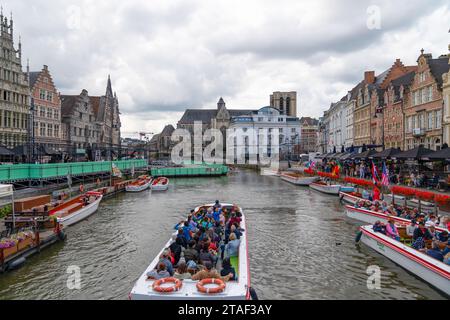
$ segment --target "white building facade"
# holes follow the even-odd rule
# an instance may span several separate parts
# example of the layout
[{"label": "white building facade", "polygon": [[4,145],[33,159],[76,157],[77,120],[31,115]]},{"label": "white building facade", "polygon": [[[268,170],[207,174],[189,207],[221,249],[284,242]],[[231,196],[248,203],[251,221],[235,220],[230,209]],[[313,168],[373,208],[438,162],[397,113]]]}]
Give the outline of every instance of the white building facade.
[{"label": "white building facade", "polygon": [[[282,114],[278,109],[271,107],[265,107],[257,111],[244,115],[231,118],[229,132],[234,140],[235,155],[243,152],[247,158],[251,157],[258,158],[263,147],[265,153],[267,149],[269,155],[274,152],[279,152],[281,159],[286,158],[290,159],[296,154],[300,147],[301,135],[301,127],[299,118]],[[278,146],[278,150],[273,150],[274,146]],[[272,140],[277,138],[277,141]]]},{"label": "white building facade", "polygon": [[347,139],[347,126],[346,122],[347,118],[346,113],[346,108],[347,104],[346,101],[340,101],[336,103],[333,103],[328,111],[327,115],[329,119],[329,135],[328,152],[333,152],[335,147],[337,152],[341,152],[342,147],[345,146],[345,142]]}]

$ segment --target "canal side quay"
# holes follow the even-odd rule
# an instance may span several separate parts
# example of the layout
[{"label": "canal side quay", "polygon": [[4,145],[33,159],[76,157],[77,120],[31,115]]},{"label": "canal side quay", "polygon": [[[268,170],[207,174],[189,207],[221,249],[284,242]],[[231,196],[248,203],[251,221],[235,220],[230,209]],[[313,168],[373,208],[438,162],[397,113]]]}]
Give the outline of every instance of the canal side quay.
[{"label": "canal side quay", "polygon": [[0,166],[0,186],[4,189],[0,194],[2,199],[0,217],[2,221],[0,228],[0,273],[16,269],[25,263],[27,258],[58,242],[66,240],[64,217],[86,212],[86,217],[96,211],[101,200],[111,197],[127,190],[130,185],[139,184],[141,179],[150,179],[148,175],[154,177],[156,182],[158,177],[208,177],[228,175],[228,167],[223,165],[195,164],[187,164],[182,167],[151,168],[145,158],[136,160],[47,164],[21,164]]}]

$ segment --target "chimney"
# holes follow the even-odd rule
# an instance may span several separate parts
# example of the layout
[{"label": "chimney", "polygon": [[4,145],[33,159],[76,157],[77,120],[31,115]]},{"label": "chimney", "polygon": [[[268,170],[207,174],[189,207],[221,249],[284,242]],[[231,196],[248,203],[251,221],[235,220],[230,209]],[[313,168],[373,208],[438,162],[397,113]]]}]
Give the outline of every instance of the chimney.
[{"label": "chimney", "polygon": [[367,84],[371,84],[375,83],[375,72],[373,71],[366,71],[364,75],[364,79]]}]

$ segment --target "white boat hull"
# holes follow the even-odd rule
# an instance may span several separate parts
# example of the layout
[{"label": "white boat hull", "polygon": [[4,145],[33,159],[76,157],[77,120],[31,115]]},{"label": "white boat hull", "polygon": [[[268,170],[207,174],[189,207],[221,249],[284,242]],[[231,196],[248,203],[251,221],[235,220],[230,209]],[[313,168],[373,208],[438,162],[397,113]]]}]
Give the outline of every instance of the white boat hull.
[{"label": "white boat hull", "polygon": [[339,185],[324,185],[315,183],[311,183],[313,184],[310,184],[310,188],[317,191],[328,194],[335,195],[339,195],[340,190],[341,186]]},{"label": "white boat hull", "polygon": [[315,182],[316,182],[320,179],[316,177],[305,177],[297,178],[287,175],[283,174],[280,176],[282,180],[283,180],[290,183],[301,186],[308,186]]},{"label": "white boat hull", "polygon": [[[184,280],[181,290],[177,292],[168,294],[161,294],[152,290],[153,280],[147,280],[146,274],[155,268],[164,249],[160,252],[145,271],[136,282],[129,296],[130,300],[248,300],[250,297],[249,293],[250,283],[250,275],[248,257],[247,228],[244,214],[241,209],[243,215],[242,218],[241,226],[245,231],[241,237],[239,252],[239,262],[238,281],[227,282],[224,293],[215,295],[206,295],[198,292],[196,287],[197,281],[188,280]],[[170,240],[163,248],[169,247],[173,240]],[[230,204],[221,204],[224,206],[233,206]],[[207,206],[212,206],[215,204],[211,204]]]},{"label": "white boat hull", "polygon": [[87,218],[96,212],[102,199],[102,196],[98,196],[100,197],[95,201],[87,206],[65,217],[59,218],[58,217],[58,222],[60,222],[63,226],[67,227],[75,224]]},{"label": "white boat hull", "polygon": [[344,192],[340,192],[339,195],[342,201],[349,204],[356,205],[357,202],[364,199],[352,195]]},{"label": "white boat hull", "polygon": [[430,284],[450,296],[450,266],[447,265],[412,248],[405,245],[382,234],[374,232],[371,226],[361,227],[362,235],[361,240],[364,244],[378,252]]},{"label": "white boat hull", "polygon": [[152,185],[151,188],[152,191],[167,191],[169,187],[168,183],[167,185]]},{"label": "white boat hull", "polygon": [[279,172],[277,172],[279,171],[274,169],[268,168],[262,168],[260,172],[261,172],[261,175],[268,176],[280,176]]},{"label": "white boat hull", "polygon": [[139,186],[134,185],[130,185],[126,186],[126,192],[141,192],[147,190],[150,186],[152,182],[151,179],[149,182],[143,185]]}]

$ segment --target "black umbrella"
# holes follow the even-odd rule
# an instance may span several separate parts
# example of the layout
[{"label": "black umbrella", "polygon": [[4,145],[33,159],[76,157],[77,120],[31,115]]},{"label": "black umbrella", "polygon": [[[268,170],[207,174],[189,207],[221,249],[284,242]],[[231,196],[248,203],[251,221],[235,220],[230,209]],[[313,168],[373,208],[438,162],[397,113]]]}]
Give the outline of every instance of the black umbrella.
[{"label": "black umbrella", "polygon": [[404,159],[408,160],[409,159],[416,160],[420,160],[425,156],[430,154],[433,153],[433,150],[428,149],[421,145],[420,146],[410,150],[403,152],[397,154],[392,157],[394,159]]},{"label": "black umbrella", "polygon": [[372,155],[370,158],[375,159],[386,159],[391,158],[398,154],[402,152],[400,149],[392,148],[390,148]]},{"label": "black umbrella", "polygon": [[429,160],[450,160],[450,148],[446,148],[439,151],[433,152],[422,157],[421,159],[426,161]]},{"label": "black umbrella", "polygon": [[15,155],[14,152],[13,152],[5,147],[1,146],[0,147],[0,156],[13,156]]},{"label": "black umbrella", "polygon": [[374,150],[368,150],[361,153],[357,154],[351,157],[354,159],[367,159],[371,157],[372,156],[378,152]]}]

